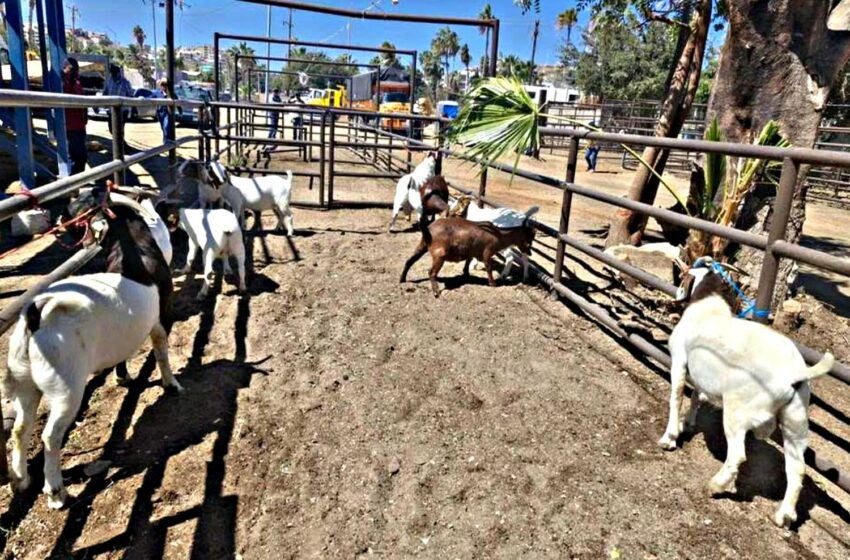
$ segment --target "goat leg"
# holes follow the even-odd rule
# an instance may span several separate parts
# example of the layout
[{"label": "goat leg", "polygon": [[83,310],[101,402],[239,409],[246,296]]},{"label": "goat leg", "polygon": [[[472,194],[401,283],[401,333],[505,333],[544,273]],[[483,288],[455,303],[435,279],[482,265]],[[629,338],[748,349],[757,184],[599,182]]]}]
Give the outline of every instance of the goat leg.
[{"label": "goat leg", "polygon": [[122,361],[115,366],[115,372],[117,380],[118,385],[123,386],[127,385],[130,381],[128,373],[126,361]]},{"label": "goat leg", "polygon": [[438,275],[444,263],[444,256],[439,254],[438,255],[434,255],[432,265],[429,276],[432,289],[434,293],[435,297],[439,297],[440,293],[439,286],[437,280]]},{"label": "goat leg", "polygon": [[427,247],[423,239],[412,256],[406,261],[400,280],[400,283],[405,283],[407,275],[410,269],[427,251]]},{"label": "goat leg", "polygon": [[468,258],[465,262],[465,263],[463,271],[463,276],[465,277],[469,277],[470,273],[470,266],[471,262],[473,259],[472,258]]}]

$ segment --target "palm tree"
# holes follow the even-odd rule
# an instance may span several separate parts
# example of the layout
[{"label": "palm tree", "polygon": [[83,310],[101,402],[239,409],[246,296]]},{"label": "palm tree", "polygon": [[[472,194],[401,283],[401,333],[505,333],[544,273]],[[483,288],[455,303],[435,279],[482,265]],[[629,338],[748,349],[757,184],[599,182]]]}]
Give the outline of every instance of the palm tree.
[{"label": "palm tree", "polygon": [[29,48],[35,50],[35,33],[33,27],[33,16],[36,9],[36,0],[29,0],[29,12],[28,16],[29,36],[28,38],[29,42]]},{"label": "palm tree", "polygon": [[442,67],[438,54],[433,51],[425,51],[420,56],[420,61],[422,69],[422,73],[431,83],[431,87],[432,99],[436,101],[438,86],[443,74]]},{"label": "palm tree", "polygon": [[[489,55],[490,33],[491,28],[486,25],[481,25],[479,28],[479,33],[485,35],[485,53],[482,59],[483,61],[481,72],[486,75],[489,67]],[[490,20],[494,19],[491,5],[487,2],[477,17],[482,20]]]},{"label": "palm tree", "polygon": [[[398,61],[396,53],[392,52],[385,52],[380,54],[380,64],[385,67],[392,67],[398,65]],[[395,45],[389,41],[385,41],[381,44],[381,48],[388,49],[396,49]]]},{"label": "palm tree", "polygon": [[432,50],[439,55],[444,57],[444,62],[446,77],[450,72],[450,68],[449,57],[455,58],[460,49],[459,40],[458,35],[448,27],[439,30],[437,34],[432,41],[431,46]]},{"label": "palm tree", "polygon": [[578,18],[578,13],[575,8],[571,8],[565,10],[556,17],[556,26],[558,31],[565,29],[567,30],[567,43],[571,43],[571,30],[576,25]]},{"label": "palm tree", "polygon": [[145,39],[146,39],[146,35],[144,31],[140,25],[135,25],[132,31],[132,35],[133,35],[139,48],[140,52],[143,52]]},{"label": "palm tree", "polygon": [[471,61],[471,57],[468,45],[464,44],[460,50],[460,57],[461,63],[465,66],[466,72],[466,84],[465,91],[468,91],[469,87],[470,77],[469,66]]}]

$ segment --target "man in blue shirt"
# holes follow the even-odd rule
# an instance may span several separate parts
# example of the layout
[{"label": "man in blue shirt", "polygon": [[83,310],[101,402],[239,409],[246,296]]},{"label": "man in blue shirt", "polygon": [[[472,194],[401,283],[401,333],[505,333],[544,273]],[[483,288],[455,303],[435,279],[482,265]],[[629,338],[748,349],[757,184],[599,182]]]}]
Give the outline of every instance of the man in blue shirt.
[{"label": "man in blue shirt", "polygon": [[[133,89],[128,81],[123,75],[122,68],[114,64],[110,64],[110,74],[106,81],[103,91],[103,96],[108,96],[133,97]],[[122,110],[122,115],[125,123],[127,121],[130,111],[127,107]],[[109,131],[112,132],[112,121],[110,117],[108,123]]]}]

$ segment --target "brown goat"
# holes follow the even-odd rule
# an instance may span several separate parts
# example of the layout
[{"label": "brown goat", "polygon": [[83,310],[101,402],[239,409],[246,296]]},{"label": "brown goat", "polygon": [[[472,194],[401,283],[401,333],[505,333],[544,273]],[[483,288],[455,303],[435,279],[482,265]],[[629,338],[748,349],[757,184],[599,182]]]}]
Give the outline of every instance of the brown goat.
[{"label": "brown goat", "polygon": [[422,214],[425,218],[448,212],[449,191],[447,182],[443,176],[438,175],[428,179],[420,188],[419,191],[422,207]]},{"label": "brown goat", "polygon": [[432,265],[429,276],[435,297],[439,297],[439,288],[437,282],[437,276],[445,261],[454,262],[465,261],[463,276],[469,276],[470,260],[474,258],[485,263],[490,287],[495,285],[492,269],[492,257],[509,246],[517,246],[522,253],[530,255],[535,231],[529,224],[511,229],[501,229],[486,223],[471,222],[462,218],[450,217],[436,221],[428,227],[422,227],[423,236],[413,255],[406,262],[399,282],[405,282],[410,268],[428,251],[432,257]]}]

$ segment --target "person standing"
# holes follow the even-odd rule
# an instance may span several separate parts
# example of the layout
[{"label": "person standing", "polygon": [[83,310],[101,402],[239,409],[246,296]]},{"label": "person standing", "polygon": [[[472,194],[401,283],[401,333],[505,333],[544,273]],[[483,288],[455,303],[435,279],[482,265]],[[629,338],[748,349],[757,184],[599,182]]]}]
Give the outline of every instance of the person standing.
[{"label": "person standing", "polygon": [[[163,144],[167,143],[169,138],[169,132],[174,130],[174,122],[173,117],[167,106],[159,106],[157,109],[157,115],[163,134]],[[168,80],[165,78],[161,78],[158,83],[159,89],[152,96],[153,98],[162,99],[169,99],[168,86]]]},{"label": "person standing", "polygon": [[[276,111],[269,111],[270,121],[270,127],[269,138],[273,139],[277,137],[277,131],[279,120],[279,112],[275,110]],[[280,92],[279,88],[273,88],[273,94],[271,98],[271,103],[278,104],[282,103],[282,100],[280,96]]]},{"label": "person standing", "polygon": [[[71,174],[76,174],[85,171],[87,162],[86,131],[87,117],[86,109],[78,109],[66,108],[65,113],[66,134],[68,142],[69,155],[71,162]],[[67,94],[80,95],[84,94],[79,78],[79,65],[76,59],[69,56],[63,64],[63,92]]]},{"label": "person standing", "polygon": [[[103,96],[108,96],[133,97],[133,90],[128,80],[124,77],[122,68],[114,64],[110,64],[110,75],[107,79],[103,91]],[[129,113],[129,109],[123,107],[122,114],[125,123],[128,119]],[[111,134],[112,131],[112,119],[108,119],[108,127]]]},{"label": "person standing", "polygon": [[585,155],[585,159],[587,163],[588,167],[588,171],[591,173],[595,173],[598,154],[600,149],[598,144],[594,141],[590,140],[586,148]]}]

